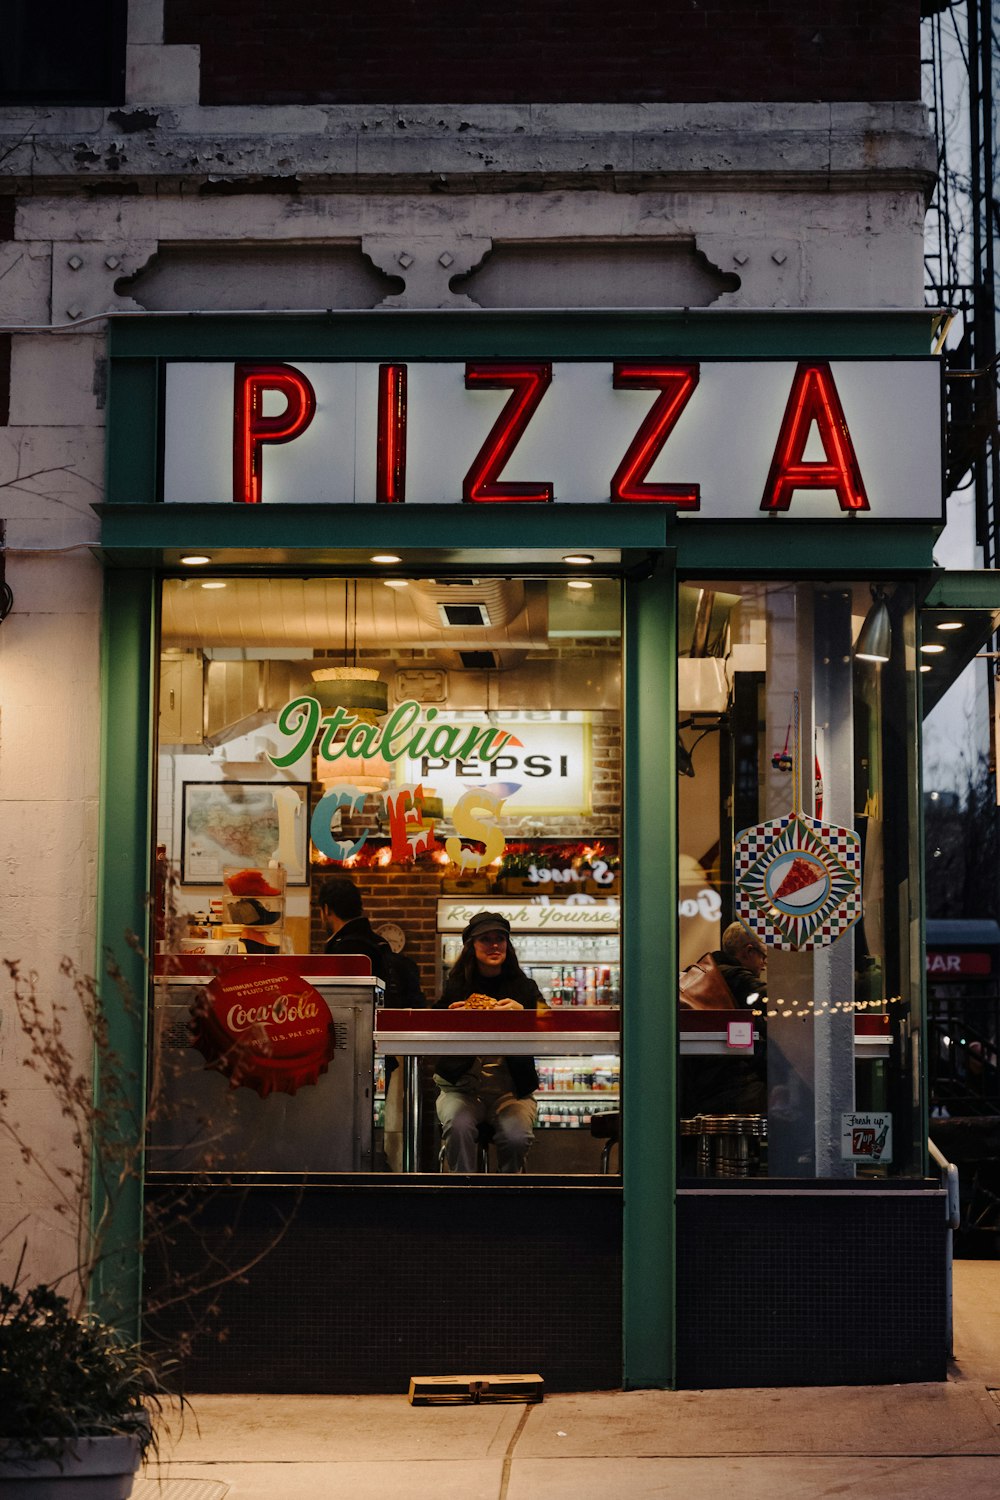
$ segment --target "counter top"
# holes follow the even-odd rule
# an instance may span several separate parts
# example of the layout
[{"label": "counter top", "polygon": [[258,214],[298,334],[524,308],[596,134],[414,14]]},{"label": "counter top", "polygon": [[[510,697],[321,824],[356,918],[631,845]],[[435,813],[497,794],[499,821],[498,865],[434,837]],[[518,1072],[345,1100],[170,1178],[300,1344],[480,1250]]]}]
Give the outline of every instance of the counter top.
[{"label": "counter top", "polygon": [[493,1054],[547,1056],[580,1055],[618,1051],[620,1043],[620,1011],[605,1007],[583,1007],[535,1011],[382,1009],[375,1014],[375,1051],[403,1056],[427,1053],[441,1055]]}]

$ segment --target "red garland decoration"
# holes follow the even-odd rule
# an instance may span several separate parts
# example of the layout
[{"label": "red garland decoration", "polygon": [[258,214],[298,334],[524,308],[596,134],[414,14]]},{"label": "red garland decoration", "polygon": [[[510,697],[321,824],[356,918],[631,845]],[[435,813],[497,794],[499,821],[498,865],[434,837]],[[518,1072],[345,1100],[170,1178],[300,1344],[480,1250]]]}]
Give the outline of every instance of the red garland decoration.
[{"label": "red garland decoration", "polygon": [[[610,863],[618,861],[617,840],[532,843],[522,841],[507,843],[499,868],[509,861],[520,859],[528,860],[543,868],[569,868],[576,864],[601,859]],[[312,849],[311,864],[316,867],[343,865],[350,869],[365,869],[396,866],[403,862],[392,859],[389,839],[370,841],[347,861],[338,862]],[[438,851],[422,851],[406,864],[438,865],[442,870],[459,868]]]}]

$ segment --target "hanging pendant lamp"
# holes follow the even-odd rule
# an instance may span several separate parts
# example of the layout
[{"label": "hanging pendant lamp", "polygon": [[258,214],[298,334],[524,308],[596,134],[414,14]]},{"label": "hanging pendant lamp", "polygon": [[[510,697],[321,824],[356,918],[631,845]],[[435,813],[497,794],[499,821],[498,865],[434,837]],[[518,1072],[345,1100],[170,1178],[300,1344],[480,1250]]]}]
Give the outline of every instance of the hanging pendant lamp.
[{"label": "hanging pendant lamp", "polygon": [[312,672],[314,694],[324,710],[330,711],[339,706],[349,710],[360,721],[375,724],[380,716],[386,713],[388,705],[388,688],[376,669],[350,666],[319,669]]},{"label": "hanging pendant lamp", "polygon": [[886,595],[883,590],[872,585],[871,590],[873,601],[860,632],[854,651],[856,659],[883,663],[889,661],[891,655],[892,637],[891,624]]},{"label": "hanging pendant lamp", "polygon": [[324,710],[331,711],[338,707],[349,710],[359,721],[374,725],[380,716],[388,711],[388,688],[376,669],[359,667],[357,663],[357,631],[358,587],[357,580],[353,580],[353,645],[350,665],[348,659],[350,585],[345,579],[344,594],[344,623],[343,666],[316,669],[312,673],[315,695]]}]

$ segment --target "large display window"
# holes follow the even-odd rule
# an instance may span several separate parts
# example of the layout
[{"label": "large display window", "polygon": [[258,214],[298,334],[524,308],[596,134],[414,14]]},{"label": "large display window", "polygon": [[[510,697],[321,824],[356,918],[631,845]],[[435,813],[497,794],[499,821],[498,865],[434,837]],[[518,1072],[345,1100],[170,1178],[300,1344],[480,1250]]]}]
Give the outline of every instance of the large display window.
[{"label": "large display window", "polygon": [[679,1099],[681,1172],[689,1178],[849,1178],[921,1175],[923,1161],[920,1122],[921,980],[918,875],[916,651],[912,587],[906,584],[691,580],[679,589],[678,778],[680,861]]},{"label": "large display window", "polygon": [[[156,950],[153,1003],[155,1109],[148,1163],[150,1174],[399,1172],[581,1174],[616,1171],[620,1074],[621,599],[617,581],[585,575],[545,579],[408,577],[402,562],[373,576],[291,578],[188,575],[162,581],[156,802]],[[470,1141],[466,1105],[482,1113]]]}]

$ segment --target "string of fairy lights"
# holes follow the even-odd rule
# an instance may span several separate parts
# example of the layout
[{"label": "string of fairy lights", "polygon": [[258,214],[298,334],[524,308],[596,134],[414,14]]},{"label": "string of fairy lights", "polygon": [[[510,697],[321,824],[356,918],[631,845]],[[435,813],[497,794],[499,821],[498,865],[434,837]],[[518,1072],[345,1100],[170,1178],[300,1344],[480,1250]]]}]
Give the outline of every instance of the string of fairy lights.
[{"label": "string of fairy lights", "polygon": [[883,1012],[892,1007],[907,1004],[902,995],[865,1000],[830,1002],[808,1001],[801,1002],[775,1001],[774,1007],[750,1007],[750,1015],[770,1019],[779,1018],[784,1019],[801,1018],[840,1014],[859,1014],[865,1010]]}]

